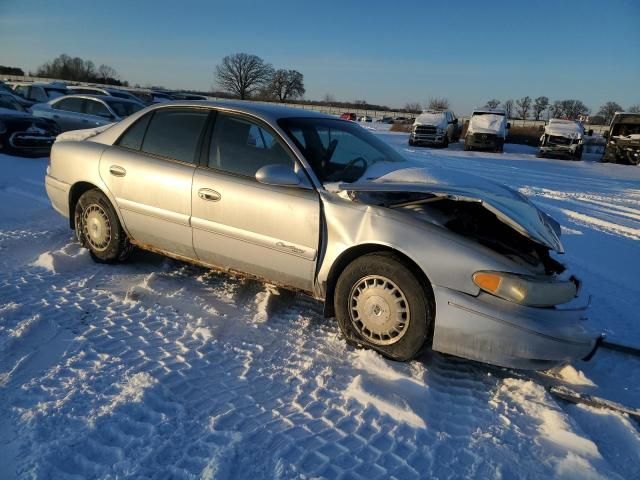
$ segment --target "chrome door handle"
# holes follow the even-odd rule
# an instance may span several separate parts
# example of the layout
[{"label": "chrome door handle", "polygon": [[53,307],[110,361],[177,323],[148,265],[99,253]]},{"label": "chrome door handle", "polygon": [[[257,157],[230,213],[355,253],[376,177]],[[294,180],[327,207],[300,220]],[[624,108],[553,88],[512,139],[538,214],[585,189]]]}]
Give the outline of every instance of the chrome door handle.
[{"label": "chrome door handle", "polygon": [[214,190],[206,188],[202,188],[198,190],[198,196],[202,199],[208,201],[217,201],[221,200],[221,194],[218,192]]},{"label": "chrome door handle", "polygon": [[114,176],[119,177],[123,177],[127,174],[125,169],[121,167],[116,165],[112,165],[111,167],[110,165],[109,172]]}]

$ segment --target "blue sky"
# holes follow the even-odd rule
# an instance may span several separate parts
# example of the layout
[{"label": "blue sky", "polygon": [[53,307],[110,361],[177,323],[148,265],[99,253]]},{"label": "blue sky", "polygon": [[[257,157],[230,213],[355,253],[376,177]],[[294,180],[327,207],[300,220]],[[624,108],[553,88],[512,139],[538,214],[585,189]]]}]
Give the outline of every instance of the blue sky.
[{"label": "blue sky", "polygon": [[294,68],[304,73],[308,99],[319,99],[328,93],[343,101],[361,99],[394,107],[417,101],[423,103],[430,97],[447,97],[460,115],[491,98],[503,99],[545,95],[552,99],[579,98],[594,110],[609,99],[626,106],[640,103],[640,1],[535,1],[376,1],[275,1],[110,0],[106,2],[63,0],[0,0],[0,64],[32,69],[63,52],[110,65],[132,83],[161,85],[171,88],[209,89],[213,83],[213,69],[223,56],[237,51],[257,54],[278,68]]}]

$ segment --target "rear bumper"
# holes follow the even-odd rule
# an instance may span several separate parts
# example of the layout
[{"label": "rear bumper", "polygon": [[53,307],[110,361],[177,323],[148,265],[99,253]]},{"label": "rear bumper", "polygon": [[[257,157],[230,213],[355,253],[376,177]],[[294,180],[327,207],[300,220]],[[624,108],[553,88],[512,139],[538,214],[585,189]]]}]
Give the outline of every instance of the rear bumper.
[{"label": "rear bumper", "polygon": [[601,334],[588,328],[586,317],[587,307],[562,309],[526,307],[483,293],[476,297],[443,287],[434,286],[436,305],[436,318],[433,343],[434,350],[486,363],[507,367],[534,370],[543,370],[579,359],[589,359],[598,345]]},{"label": "rear bumper", "polygon": [[56,138],[55,136],[38,134],[29,132],[13,132],[5,141],[5,146],[11,150],[11,152],[19,155],[38,156],[44,156],[48,155]]},{"label": "rear bumper", "polygon": [[45,186],[47,194],[51,202],[53,207],[57,212],[66,217],[69,218],[69,197],[70,185],[55,178],[47,174],[45,177]]}]

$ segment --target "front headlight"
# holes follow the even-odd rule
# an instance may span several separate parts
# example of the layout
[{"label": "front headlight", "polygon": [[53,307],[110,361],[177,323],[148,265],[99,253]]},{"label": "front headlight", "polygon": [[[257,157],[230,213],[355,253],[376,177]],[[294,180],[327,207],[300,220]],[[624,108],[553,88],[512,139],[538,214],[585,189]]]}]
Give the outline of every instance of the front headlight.
[{"label": "front headlight", "polygon": [[445,131],[445,130],[439,127],[436,130],[437,134],[441,134],[440,135],[444,133]]},{"label": "front headlight", "polygon": [[546,307],[562,304],[570,301],[577,295],[577,285],[572,281],[560,281],[531,276],[489,271],[480,271],[473,274],[473,282],[484,291],[503,299],[527,306]]}]

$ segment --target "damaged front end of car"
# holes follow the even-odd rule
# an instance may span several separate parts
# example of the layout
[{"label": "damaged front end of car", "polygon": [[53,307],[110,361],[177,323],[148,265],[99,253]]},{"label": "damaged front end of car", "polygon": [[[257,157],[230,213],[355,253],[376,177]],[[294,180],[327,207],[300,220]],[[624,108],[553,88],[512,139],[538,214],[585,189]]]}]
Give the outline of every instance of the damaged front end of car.
[{"label": "damaged front end of car", "polygon": [[509,367],[540,370],[590,356],[596,347],[600,335],[586,328],[585,323],[588,301],[580,296],[581,284],[552,253],[563,253],[559,224],[517,191],[486,181],[455,183],[446,175],[440,175],[430,168],[426,181],[406,182],[412,175],[408,170],[400,175],[341,185],[344,193],[354,202],[382,207],[441,228],[476,244],[479,252],[489,250],[507,260],[513,267],[512,271],[473,268],[466,273],[477,287],[476,292],[465,291],[436,278],[430,278],[435,300],[436,316],[432,345],[434,350],[478,361]]}]

